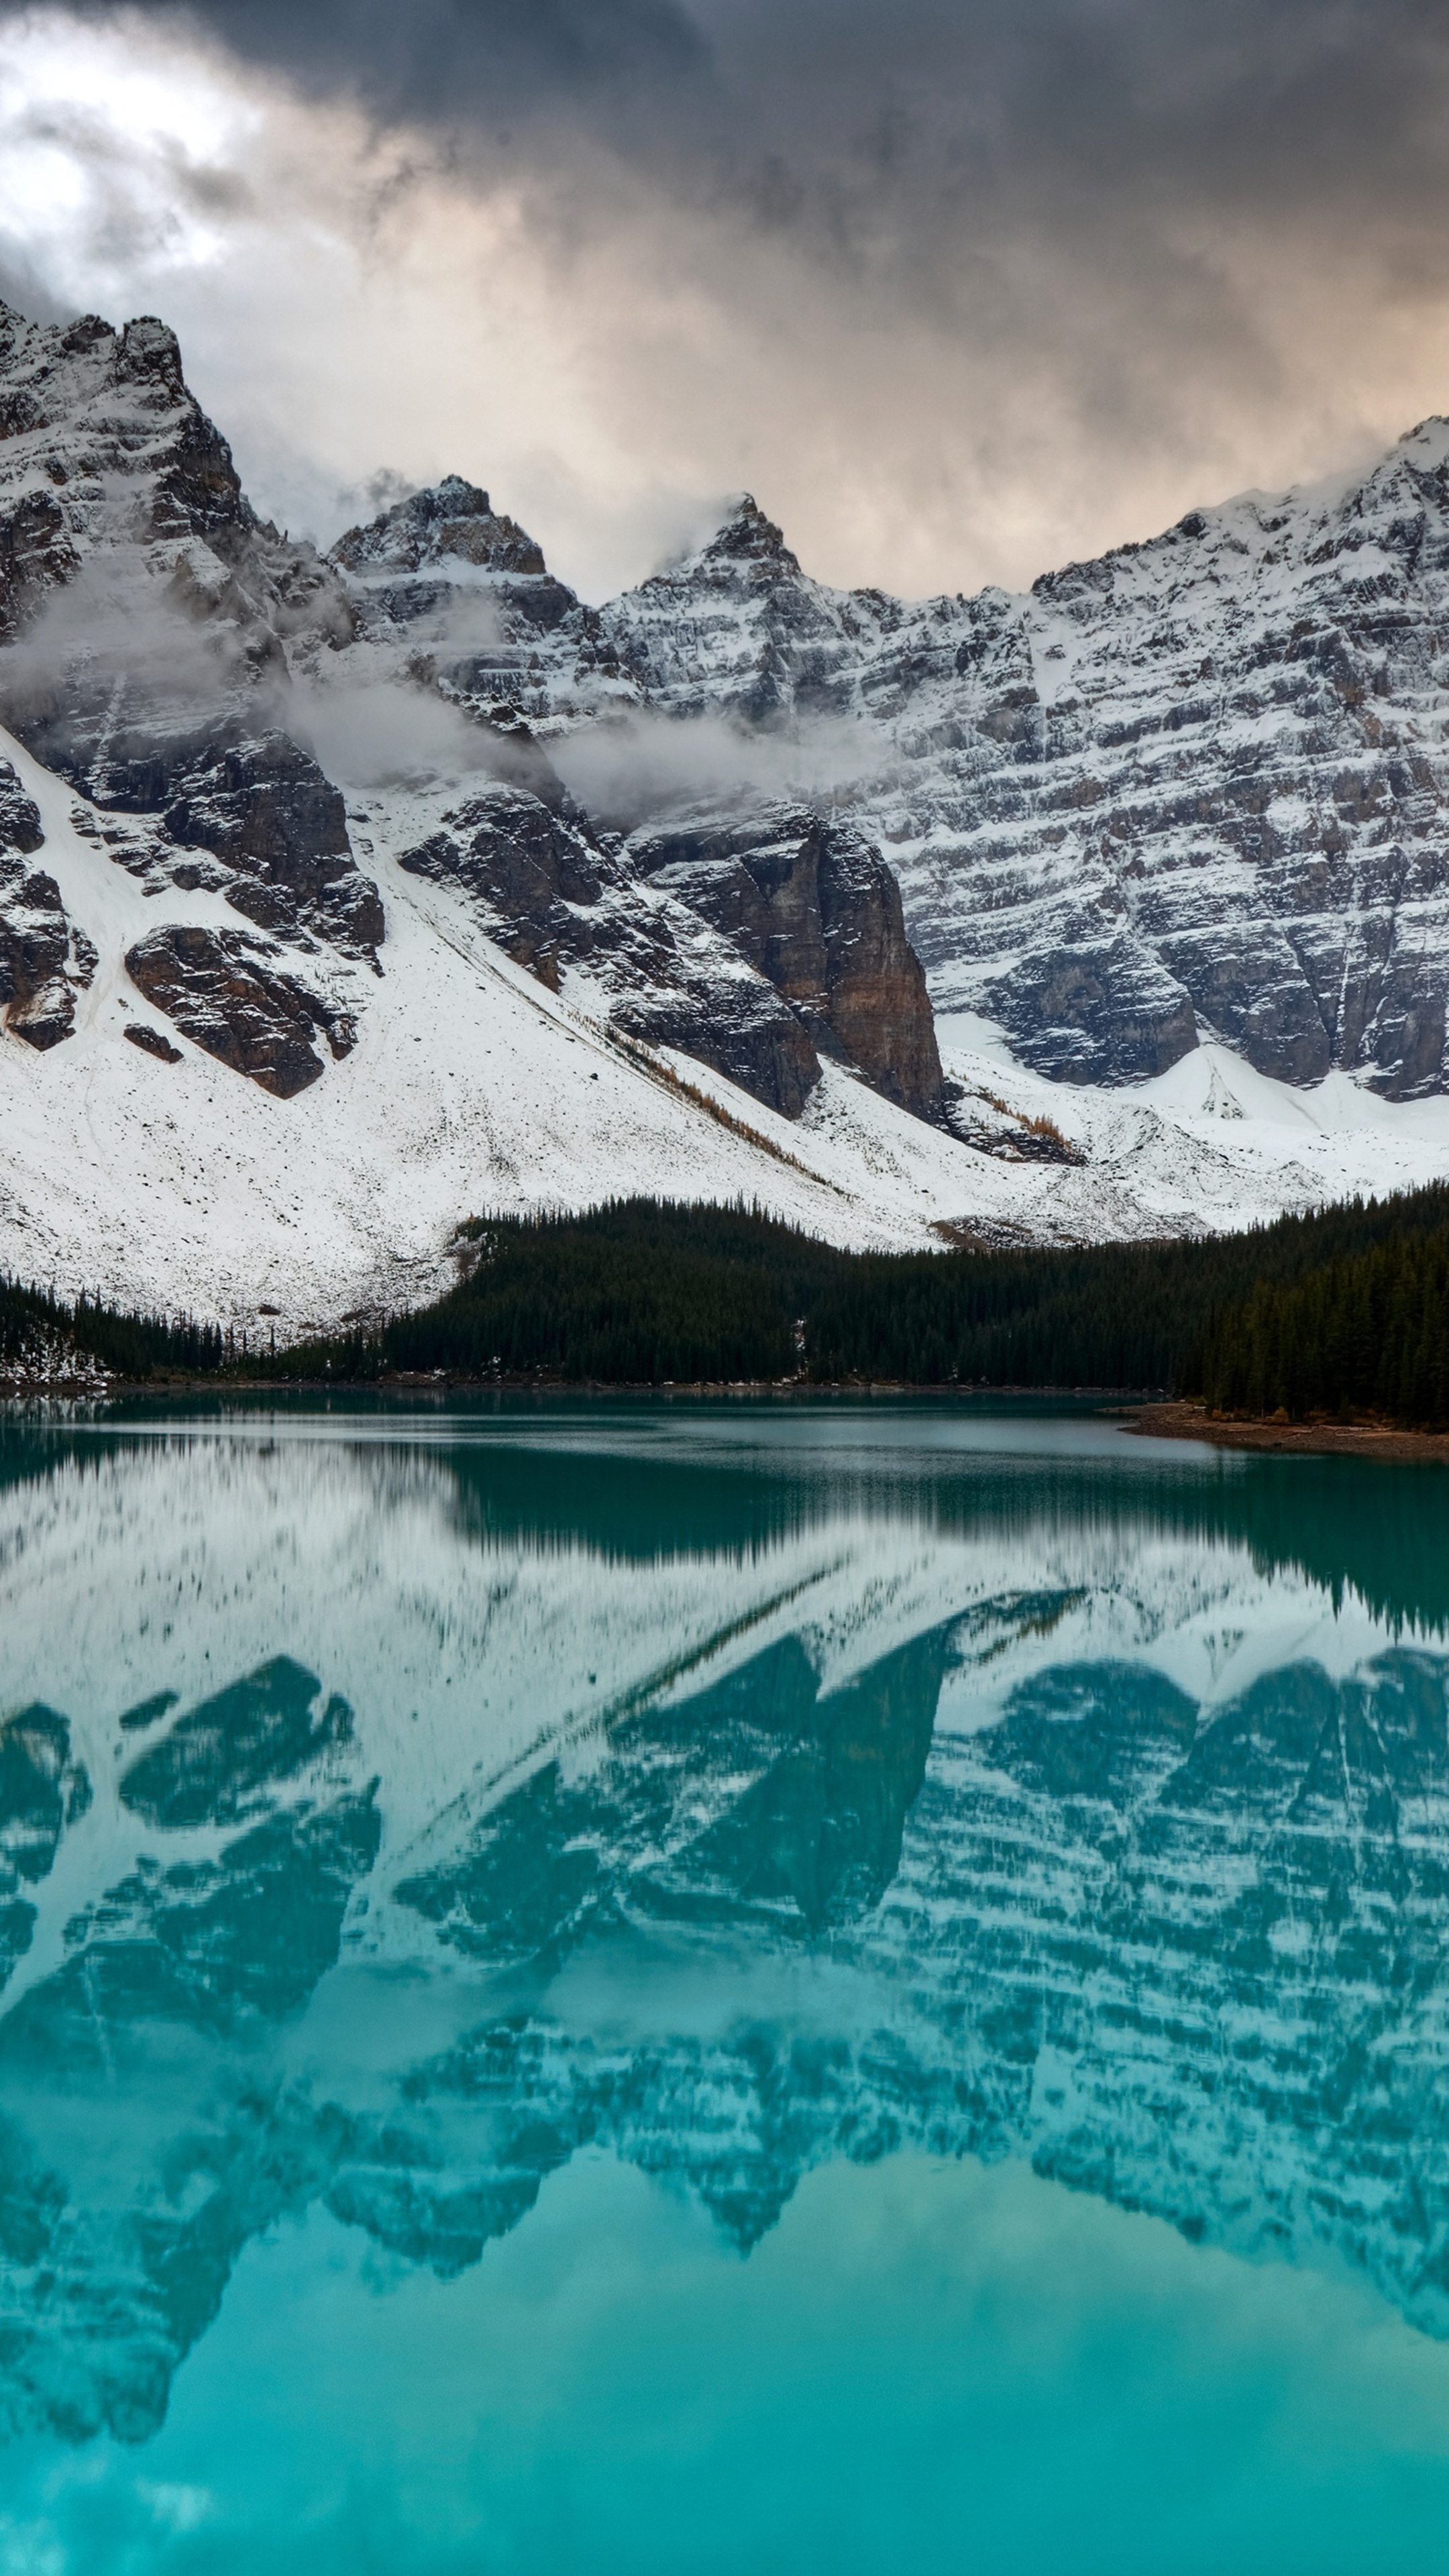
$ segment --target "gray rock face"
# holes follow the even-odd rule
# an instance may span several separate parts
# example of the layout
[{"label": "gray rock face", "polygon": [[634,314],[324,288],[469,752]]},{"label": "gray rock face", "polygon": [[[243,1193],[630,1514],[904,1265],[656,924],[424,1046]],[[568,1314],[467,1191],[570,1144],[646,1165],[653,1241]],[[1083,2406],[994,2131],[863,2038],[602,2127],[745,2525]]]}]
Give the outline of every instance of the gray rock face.
[{"label": "gray rock face", "polygon": [[[519,707],[546,667],[551,705],[588,713],[643,703],[596,613],[549,573],[536,542],[461,477],[413,495],[341,540],[328,563],[258,520],[242,494],[228,448],[186,389],[174,337],[157,321],[41,330],[0,308],[0,717],[84,798],[80,828],[148,887],[219,892],[247,922],[289,948],[374,964],[386,923],[377,889],[355,866],[343,797],[296,735],[294,681],[362,706],[371,688],[447,702],[470,727],[462,766],[495,783],[470,799],[438,793],[404,865],[465,888],[491,935],[553,987],[577,969],[621,1032],[694,1055],[784,1114],[798,1115],[818,1078],[820,1043],[906,1105],[937,1114],[940,1084],[923,985],[902,930],[892,881],[847,834],[806,832],[813,952],[785,959],[781,936],[737,938],[669,891],[651,888],[570,799]],[[268,965],[265,945],[168,929],[133,950],[140,988],[199,1044],[270,1088],[290,1093],[324,1069],[311,1038],[323,1027],[336,1053],[346,1013],[316,1000],[311,972]],[[45,1044],[70,1027],[63,928],[37,877],[11,899],[11,1024]]]},{"label": "gray rock face", "polygon": [[390,508],[367,526],[352,529],[333,547],[329,561],[345,574],[362,630],[438,623],[457,650],[461,675],[492,668],[491,646],[504,644],[513,625],[550,634],[566,624],[580,633],[593,618],[569,588],[549,573],[540,547],[513,519],[493,512],[488,494],[454,475]]},{"label": "gray rock face", "polygon": [[[599,617],[547,573],[541,549],[478,488],[453,476],[348,534],[332,552],[357,604],[359,655],[390,650],[487,728],[486,760],[501,780],[545,804],[561,819],[552,831],[521,801],[482,800],[469,810],[466,860],[451,820],[403,858],[411,871],[463,875],[513,955],[549,980],[582,962],[611,984],[611,1016],[625,1031],[697,1056],[785,1115],[798,1115],[819,1074],[819,1051],[851,1064],[888,1097],[928,1118],[941,1115],[941,1077],[925,981],[905,935],[896,885],[877,854],[852,826],[826,823],[808,810],[680,817],[661,835],[642,830],[618,856],[606,851],[546,760],[548,738],[579,715],[638,710],[645,702],[638,675],[622,662]],[[547,726],[537,739],[522,711],[543,707]]]},{"label": "gray rock face", "polygon": [[343,641],[353,615],[338,579],[309,545],[294,545],[256,518],[241,491],[228,447],[185,387],[175,336],[151,319],[115,331],[92,316],[65,329],[41,329],[0,307],[0,716],[40,759],[70,780],[98,816],[135,818],[130,833],[97,821],[97,835],[153,883],[215,884],[253,921],[368,956],[384,934],[381,902],[352,859],[342,798],[286,728],[290,698],[289,647],[298,639]]},{"label": "gray rock face", "polygon": [[43,1052],[72,1034],[76,997],[65,972],[71,951],[71,930],[54,877],[40,870],[29,870],[11,857],[0,856],[0,993],[5,1029]]},{"label": "gray rock face", "polygon": [[355,1038],[352,1022],[334,1003],[270,963],[278,953],[264,941],[239,933],[196,925],[166,925],[127,951],[125,965],[137,988],[193,1042],[279,1098],[290,1098],[319,1078],[325,1066],[312,1041],[322,1034],[334,1058],[347,1054]]},{"label": "gray rock face", "polygon": [[1027,1060],[1058,1079],[1128,1081],[1159,1071],[1205,1030],[1237,1048],[1264,1073],[1305,1085],[1340,1065],[1393,1098],[1445,1088],[1445,999],[1449,986],[1449,676],[1440,647],[1449,590],[1449,424],[1429,421],[1363,479],[1194,513],[1161,538],[1043,578],[1025,598],[994,592],[910,604],[815,583],[748,497],[708,547],[604,608],[603,630],[649,707],[799,741],[802,772],[832,784],[890,856],[936,1004],[995,1017]]},{"label": "gray rock face", "polygon": [[[87,798],[98,841],[152,885],[209,886],[269,935],[367,961],[384,932],[381,900],[353,861],[342,798],[297,737],[293,681],[407,684],[449,701],[480,730],[479,770],[549,809],[589,856],[601,890],[578,900],[536,873],[542,828],[520,802],[511,857],[499,808],[472,889],[508,945],[546,976],[588,963],[620,1024],[695,1053],[781,1108],[802,1105],[823,1048],[918,1114],[940,1115],[939,1075],[915,958],[937,1007],[985,1013],[1034,1067],[1058,1080],[1125,1083],[1160,1073],[1207,1032],[1270,1076],[1307,1085],[1339,1066],[1395,1099],[1449,1086],[1449,424],[1426,422],[1366,477],[1193,513],[1158,539],[1044,577],[1031,592],[904,602],[816,583],[748,495],[705,547],[596,611],[552,577],[533,538],[461,477],[410,497],[341,540],[329,562],[256,520],[225,445],[186,391],[174,338],[158,321],[42,330],[0,310],[0,714]],[[580,731],[667,724],[674,788],[609,817],[627,828],[623,853],[562,795],[547,755]],[[40,877],[6,878],[9,1024],[49,1044],[68,1027],[59,922]],[[707,775],[722,731],[753,802],[723,806]],[[898,927],[876,853],[885,852],[904,899]],[[413,846],[460,835],[426,819]]]},{"label": "gray rock face", "polygon": [[568,689],[570,701],[590,706],[638,696],[603,633],[599,614],[548,571],[541,547],[515,521],[494,511],[487,493],[454,474],[346,533],[328,560],[343,576],[362,641],[402,642],[448,689],[480,705],[515,704],[534,694],[546,654],[551,689]]},{"label": "gray rock face", "polygon": [[819,1060],[807,1025],[740,949],[679,904],[659,896],[591,835],[580,818],[562,813],[520,789],[499,783],[445,813],[440,830],[399,857],[404,871],[463,888],[491,937],[556,992],[567,969],[579,969],[595,984],[615,1026],[651,1045],[677,1048],[718,1070],[784,1116],[797,1117],[819,1075]]},{"label": "gray rock face", "polygon": [[[248,739],[239,718],[190,740],[136,748],[124,737],[112,747],[97,801],[113,814],[142,816],[160,812],[163,831],[177,853],[207,853],[221,863],[210,871],[179,855],[167,859],[166,874],[174,885],[213,884],[235,909],[263,929],[314,932],[334,945],[370,953],[384,937],[384,913],[376,888],[354,866],[343,799],[312,757],[275,728]],[[142,872],[154,870],[154,844]]]},{"label": "gray rock face", "polygon": [[1165,969],[1148,944],[1125,929],[1114,936],[1088,937],[1058,949],[1032,952],[986,988],[986,1001],[1020,1052],[1038,1070],[1059,1081],[1128,1082],[1164,1072],[1197,1042],[1195,1013],[1189,993]]},{"label": "gray rock face", "polygon": [[159,1031],[143,1023],[129,1023],[123,1028],[122,1036],[140,1051],[162,1062],[175,1063],[182,1060],[182,1051],[176,1047]]},{"label": "gray rock face", "polygon": [[0,997],[5,1029],[43,1052],[69,1035],[74,1026],[75,983],[89,983],[96,960],[87,942],[77,940],[52,875],[25,863],[44,844],[39,812],[32,799],[24,794],[13,765],[0,759]]},{"label": "gray rock face", "polygon": [[18,774],[10,762],[0,759],[0,854],[28,856],[42,848],[44,836],[39,810],[34,801],[23,789]]},{"label": "gray rock face", "polygon": [[858,830],[797,807],[755,812],[741,821],[718,817],[639,831],[629,842],[628,855],[635,868],[723,932],[798,1012],[818,1049],[857,1067],[877,1090],[924,1118],[940,1117],[943,1081],[924,973],[905,936],[899,891],[878,853]]}]

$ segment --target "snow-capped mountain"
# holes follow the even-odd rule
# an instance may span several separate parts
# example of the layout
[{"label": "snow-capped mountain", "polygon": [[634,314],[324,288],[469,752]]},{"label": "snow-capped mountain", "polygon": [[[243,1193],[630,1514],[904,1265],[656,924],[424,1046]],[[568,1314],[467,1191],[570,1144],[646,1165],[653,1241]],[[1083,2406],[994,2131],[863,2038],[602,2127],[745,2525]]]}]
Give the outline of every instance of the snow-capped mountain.
[{"label": "snow-capped mountain", "polygon": [[258,520],[160,322],[39,328],[0,310],[0,1259],[24,1275],[243,1318],[264,1301],[290,1326],[437,1290],[459,1221],[483,1207],[580,1204],[619,1191],[749,1197],[840,1242],[1071,1239],[1213,1227],[1449,1169],[1438,633],[1449,433],[1430,424],[1366,481],[1278,502],[1244,501],[1013,598],[901,603],[815,584],[749,499],[696,554],[598,610],[550,574],[536,541],[458,476],[406,499],[322,555]]},{"label": "snow-capped mountain", "polygon": [[748,499],[705,549],[603,611],[603,633],[651,703],[679,716],[728,713],[753,726],[821,727],[822,784],[830,784],[890,853],[938,1007],[986,1013],[1034,1068],[1063,1080],[1124,1082],[1159,1073],[1212,1033],[1261,1073],[1305,1086],[1342,1067],[1393,1099],[1444,1091],[1449,950],[1449,660],[1449,422],[1418,427],[1367,477],[1191,514],[1162,537],[1044,577],[1021,599],[997,592],[904,605],[873,592],[839,593],[806,579],[778,532]]}]

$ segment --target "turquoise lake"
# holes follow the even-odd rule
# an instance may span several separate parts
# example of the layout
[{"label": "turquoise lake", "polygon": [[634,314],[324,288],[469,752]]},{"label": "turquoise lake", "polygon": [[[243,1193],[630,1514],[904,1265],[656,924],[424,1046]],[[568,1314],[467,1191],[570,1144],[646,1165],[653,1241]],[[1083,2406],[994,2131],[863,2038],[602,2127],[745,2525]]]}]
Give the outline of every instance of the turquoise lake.
[{"label": "turquoise lake", "polygon": [[896,2576],[1304,2576],[1449,2564],[1449,1474],[1345,1459],[1245,1457],[1141,1439],[1087,1408],[501,1399],[473,1403],[135,1407],[0,1422],[0,2576]]}]

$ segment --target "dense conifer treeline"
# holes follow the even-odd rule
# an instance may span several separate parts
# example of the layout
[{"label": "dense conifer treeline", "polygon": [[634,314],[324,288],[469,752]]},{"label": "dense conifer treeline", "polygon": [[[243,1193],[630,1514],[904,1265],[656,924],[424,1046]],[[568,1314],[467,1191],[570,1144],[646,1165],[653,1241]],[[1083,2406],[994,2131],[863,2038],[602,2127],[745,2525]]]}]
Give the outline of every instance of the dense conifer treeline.
[{"label": "dense conifer treeline", "polygon": [[43,1293],[0,1283],[0,1368],[59,1335],[122,1378],[199,1373],[310,1383],[371,1383],[399,1373],[617,1384],[765,1381],[1084,1388],[1197,1392],[1222,1409],[1267,1412],[1374,1410],[1411,1422],[1449,1421],[1449,1186],[1378,1202],[1353,1203],[1225,1239],[1055,1251],[844,1254],[752,1210],[625,1201],[576,1217],[478,1219],[465,1230],[467,1275],[436,1304],[363,1330],[244,1357],[233,1338],[187,1320],[119,1314],[91,1301],[70,1308]]},{"label": "dense conifer treeline", "polygon": [[67,1351],[77,1351],[117,1376],[141,1381],[155,1373],[206,1374],[221,1370],[237,1355],[236,1346],[218,1327],[179,1317],[175,1319],[122,1312],[84,1296],[73,1306],[50,1293],[0,1278],[0,1371],[13,1371],[51,1357],[59,1362]]},{"label": "dense conifer treeline", "polygon": [[1199,1391],[1209,1350],[1222,1348],[1229,1314],[1261,1289],[1288,1290],[1319,1270],[1386,1244],[1449,1229],[1449,1187],[1379,1203],[1348,1205],[1225,1239],[1054,1252],[863,1255],[838,1252],[755,1212],[629,1201],[576,1217],[481,1222],[473,1229],[476,1268],[439,1303],[347,1341],[303,1345],[278,1358],[278,1371],[297,1378],[372,1379],[397,1371],[646,1383],[801,1377],[817,1385],[846,1381]]},{"label": "dense conifer treeline", "polygon": [[1429,1235],[1401,1237],[1315,1272],[1295,1287],[1260,1285],[1245,1302],[1220,1318],[1207,1339],[1194,1390],[1222,1411],[1269,1415],[1282,1409],[1294,1420],[1316,1413],[1374,1413],[1416,1428],[1449,1425],[1449,1232],[1448,1228]]}]

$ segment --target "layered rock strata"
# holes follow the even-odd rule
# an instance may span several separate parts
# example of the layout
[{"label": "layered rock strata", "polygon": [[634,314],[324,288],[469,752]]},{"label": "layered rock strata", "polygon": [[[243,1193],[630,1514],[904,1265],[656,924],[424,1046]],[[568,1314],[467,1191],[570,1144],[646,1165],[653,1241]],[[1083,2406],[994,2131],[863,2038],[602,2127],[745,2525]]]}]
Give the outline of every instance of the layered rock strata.
[{"label": "layered rock strata", "polygon": [[641,693],[607,635],[601,615],[549,572],[540,545],[510,517],[495,512],[488,493],[453,474],[345,533],[328,560],[343,579],[362,643],[404,648],[410,664],[477,707],[515,707],[553,715],[638,705]]},{"label": "layered rock strata", "polygon": [[[1131,1082],[1163,1072],[1203,1034],[1227,1043],[1265,1074],[1308,1086],[1338,1066],[1394,1099],[1444,1090],[1449,1075],[1449,424],[1425,422],[1369,474],[1191,513],[1164,536],[1043,577],[1030,592],[904,602],[816,583],[748,495],[696,552],[596,611],[551,575],[534,539],[456,475],[348,533],[329,562],[256,519],[226,449],[185,388],[174,338],[157,322],[42,329],[0,314],[0,713],[84,794],[106,846],[148,883],[211,887],[269,935],[366,960],[383,934],[381,903],[352,856],[344,807],[293,721],[292,676],[351,691],[404,680],[490,733],[482,771],[552,804],[536,760],[592,736],[628,756],[632,729],[668,727],[670,789],[643,774],[573,820],[599,850],[602,820],[628,829],[614,884],[647,958],[660,934],[639,889],[645,881],[773,985],[813,1049],[841,1055],[895,1098],[933,1117],[939,1094],[909,952],[919,953],[936,1006],[984,1013],[1033,1067],[1057,1080]],[[849,917],[832,944],[822,910],[790,945],[787,918],[810,864],[773,889],[750,861],[779,840],[772,810],[784,801],[829,856],[846,826],[889,859],[905,900],[899,936],[864,857],[835,871]],[[685,979],[670,1038],[722,1066],[745,1056],[707,1031]],[[807,1058],[796,1039],[753,1087],[780,1104],[809,1090]],[[722,730],[751,789],[746,807],[713,792]],[[633,1007],[661,1027],[647,971]],[[499,918],[506,941],[533,943],[535,929]],[[620,1009],[635,966],[620,949]],[[689,834],[694,855],[655,856]]]},{"label": "layered rock strata", "polygon": [[785,1117],[797,1117],[820,1074],[819,1059],[808,1028],[750,961],[683,907],[653,896],[581,823],[520,790],[499,784],[446,812],[437,831],[399,856],[404,871],[464,890],[490,936],[555,992],[570,968],[586,977],[615,1026],[653,1046],[676,1048],[710,1065]]},{"label": "layered rock strata", "polygon": [[[787,1116],[798,1115],[818,1078],[821,1044],[906,1104],[935,1114],[940,1086],[924,993],[888,876],[839,834],[811,865],[812,941],[740,937],[646,876],[568,795],[516,703],[547,658],[555,687],[566,665],[578,708],[640,700],[594,612],[550,574],[535,541],[460,477],[412,496],[342,539],[329,563],[259,520],[243,496],[228,447],[186,389],[174,337],[157,321],[42,329],[0,310],[0,718],[78,791],[77,826],[150,892],[215,893],[265,938],[172,922],[131,946],[127,970],[184,1035],[284,1097],[322,1072],[319,1031],[335,1056],[364,997],[346,979],[350,964],[375,965],[386,925],[378,890],[355,864],[344,797],[307,746],[299,698],[367,733],[370,704],[386,702],[404,737],[454,725],[451,764],[475,792],[432,788],[424,749],[405,758],[413,833],[392,837],[408,870],[460,888],[489,934],[556,991],[566,976],[625,1033],[696,1056]],[[32,877],[11,938],[12,1024],[41,1043],[65,1032],[64,923]]]},{"label": "layered rock strata", "polygon": [[839,592],[808,578],[776,528],[747,496],[711,543],[604,609],[603,630],[649,707],[798,743],[801,772],[833,786],[890,854],[936,1003],[992,1016],[1030,1064],[1058,1079],[1124,1081],[1159,1072],[1205,1032],[1228,1042],[1265,1074],[1308,1085],[1339,1065],[1393,1098],[1444,1089],[1449,942],[1449,677],[1441,647],[1449,601],[1449,423],[1426,422],[1364,478],[1193,513],[1160,538],[1042,578],[1025,597],[995,591],[902,604],[877,591]]},{"label": "layered rock strata", "polygon": [[[606,635],[604,620],[549,574],[540,548],[478,488],[454,476],[349,532],[331,556],[354,594],[360,654],[398,654],[410,675],[438,688],[480,728],[498,779],[539,799],[559,820],[555,828],[495,799],[477,805],[466,875],[512,953],[548,977],[579,962],[612,984],[611,1016],[627,1031],[696,1055],[787,1116],[797,1116],[818,1076],[820,1051],[853,1066],[878,1090],[924,1117],[941,1115],[941,1075],[924,976],[906,938],[895,880],[860,831],[800,807],[778,811],[749,798],[743,808],[677,819],[663,833],[600,834],[548,762],[549,747],[577,716],[637,712],[645,705],[638,682]],[[403,865],[453,874],[451,823],[405,856]],[[546,709],[537,734],[522,713],[524,702]],[[516,818],[516,849],[506,851],[508,811]]]},{"label": "layered rock strata", "polygon": [[228,930],[187,923],[162,927],[126,951],[125,965],[135,986],[187,1036],[215,1058],[251,1078],[277,1098],[290,1098],[320,1077],[325,1063],[312,1041],[321,1034],[335,1060],[349,1052],[356,1034],[350,1016],[277,963],[278,952],[270,943]]}]

